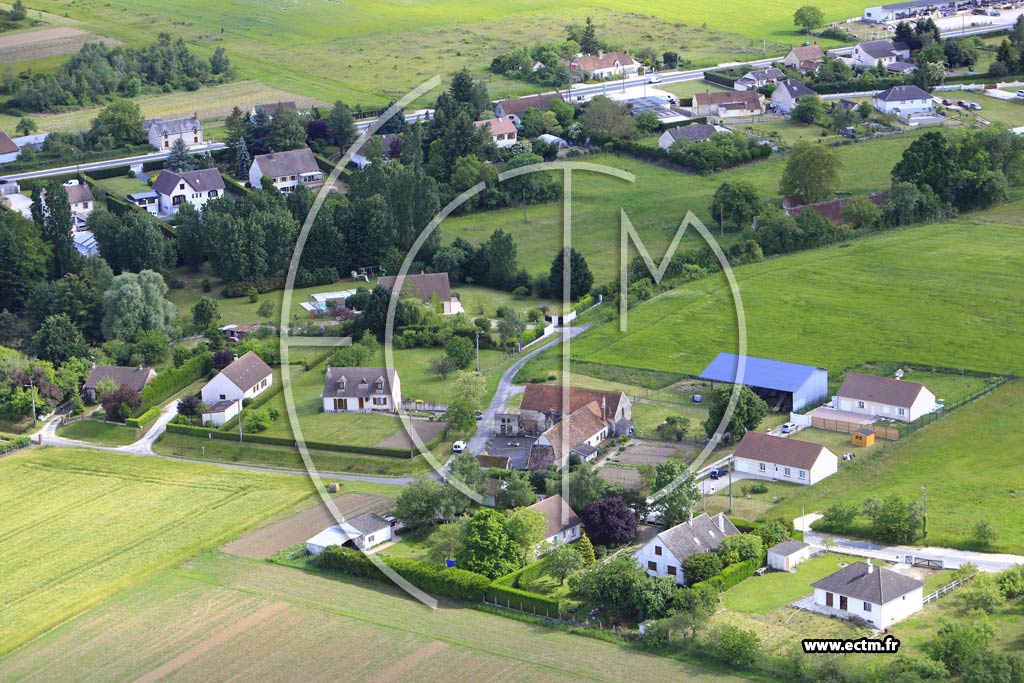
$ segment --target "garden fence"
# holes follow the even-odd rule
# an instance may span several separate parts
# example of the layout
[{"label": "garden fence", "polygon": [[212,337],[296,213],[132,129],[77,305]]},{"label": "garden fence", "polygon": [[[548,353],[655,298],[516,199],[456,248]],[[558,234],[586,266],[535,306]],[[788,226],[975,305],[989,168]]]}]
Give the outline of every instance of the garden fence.
[{"label": "garden fence", "polygon": [[923,598],[923,604],[926,604],[939,598],[954,590],[964,584],[973,580],[978,573],[975,573],[961,578],[940,588],[936,591],[928,595]]}]

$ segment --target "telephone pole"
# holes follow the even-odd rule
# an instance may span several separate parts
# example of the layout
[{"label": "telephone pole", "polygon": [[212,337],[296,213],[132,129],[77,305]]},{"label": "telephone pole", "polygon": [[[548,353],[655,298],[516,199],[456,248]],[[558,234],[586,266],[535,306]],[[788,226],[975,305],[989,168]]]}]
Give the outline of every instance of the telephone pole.
[{"label": "telephone pole", "polygon": [[243,399],[239,398],[238,401],[239,410],[238,411],[238,420],[239,438],[239,442],[243,441],[242,415],[243,404],[242,403]]},{"label": "telephone pole", "polygon": [[479,375],[481,374],[480,353],[480,348],[479,344],[480,334],[479,327],[476,331],[476,356],[477,374]]},{"label": "telephone pole", "polygon": [[922,486],[924,499],[923,530],[923,538],[927,538],[927,485],[924,481]]}]

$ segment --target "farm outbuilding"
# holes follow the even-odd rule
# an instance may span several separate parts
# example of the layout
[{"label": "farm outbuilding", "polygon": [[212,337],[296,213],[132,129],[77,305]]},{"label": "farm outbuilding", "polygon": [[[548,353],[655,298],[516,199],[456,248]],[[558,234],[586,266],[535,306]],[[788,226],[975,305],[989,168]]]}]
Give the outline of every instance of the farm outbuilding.
[{"label": "farm outbuilding", "polygon": [[770,568],[780,571],[791,571],[810,556],[811,547],[806,543],[794,540],[788,540],[771,547],[767,552],[767,563]]},{"label": "farm outbuilding", "polygon": [[770,409],[776,411],[798,411],[828,396],[828,373],[824,368],[750,356],[746,357],[742,377],[738,378],[739,358],[737,354],[722,352],[710,363],[700,375],[701,379],[729,384],[742,383],[767,402]]},{"label": "farm outbuilding", "polygon": [[851,433],[851,444],[855,446],[869,446],[875,443],[876,436],[874,430],[863,428],[855,431]]}]

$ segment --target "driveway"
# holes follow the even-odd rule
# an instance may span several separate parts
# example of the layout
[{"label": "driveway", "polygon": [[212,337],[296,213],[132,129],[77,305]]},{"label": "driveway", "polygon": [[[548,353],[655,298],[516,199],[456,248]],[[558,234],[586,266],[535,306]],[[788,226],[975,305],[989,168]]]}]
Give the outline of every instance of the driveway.
[{"label": "driveway", "polygon": [[555,339],[530,351],[522,356],[503,373],[500,379],[494,396],[489,405],[483,412],[483,418],[479,423],[477,431],[468,443],[468,450],[473,453],[478,453],[484,449],[493,432],[496,413],[505,412],[505,407],[512,396],[524,391],[524,387],[513,385],[513,378],[524,365],[531,359],[542,352],[562,343],[563,338],[573,338],[584,332],[590,325],[557,329]]}]

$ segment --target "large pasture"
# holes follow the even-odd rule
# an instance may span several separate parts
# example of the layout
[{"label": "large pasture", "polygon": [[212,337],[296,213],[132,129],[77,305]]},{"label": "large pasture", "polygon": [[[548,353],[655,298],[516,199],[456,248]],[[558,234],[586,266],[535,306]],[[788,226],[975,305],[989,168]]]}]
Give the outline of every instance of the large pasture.
[{"label": "large pasture", "polygon": [[[656,0],[641,7],[624,0],[615,0],[589,9],[571,0],[514,0],[504,3],[468,3],[457,0],[427,0],[420,2],[358,0],[342,3],[325,0],[281,3],[270,0],[183,0],[172,5],[158,3],[141,6],[134,0],[40,0],[32,6],[68,14],[96,32],[135,45],[153,40],[161,30],[180,36],[208,53],[223,45],[241,75],[284,90],[330,101],[340,97],[351,103],[386,104],[437,73],[443,77],[464,66],[483,75],[494,56],[510,47],[564,39],[564,25],[592,16],[599,25],[599,35],[617,48],[675,50],[698,66],[784,53],[789,45],[804,40],[792,24],[793,4],[776,1],[728,6],[708,0]],[[864,4],[851,0],[824,0],[819,3],[829,22],[860,15]],[[528,93],[537,87],[491,76],[493,95]]]},{"label": "large pasture", "polygon": [[[1024,327],[1020,274],[1024,268],[1024,238],[1018,228],[956,219],[946,223],[916,227],[743,266],[735,270],[745,312],[749,354],[826,367],[836,373],[870,361],[887,361],[1004,373],[1021,371],[1021,333]],[[737,349],[737,323],[731,293],[723,275],[718,275],[671,290],[629,311],[627,333],[620,332],[617,320],[602,325],[572,341],[573,358],[593,362],[697,375],[719,352]]]},{"label": "large pasture", "polygon": [[593,639],[553,631],[506,618],[446,604],[432,611],[404,594],[378,584],[366,585],[211,552],[123,593],[0,661],[0,679],[41,681],[113,680],[176,681],[224,680],[293,681],[298,673],[307,681],[471,680],[476,681],[607,681],[638,680],[739,681],[728,674],[706,672],[687,664]]},{"label": "large pasture", "polygon": [[0,543],[4,563],[0,578],[0,652],[7,652],[109,596],[157,572],[181,562],[199,550],[223,543],[266,517],[292,505],[311,493],[310,482],[304,478],[259,474],[82,449],[50,448],[23,452],[0,461],[0,519],[6,520]]}]

